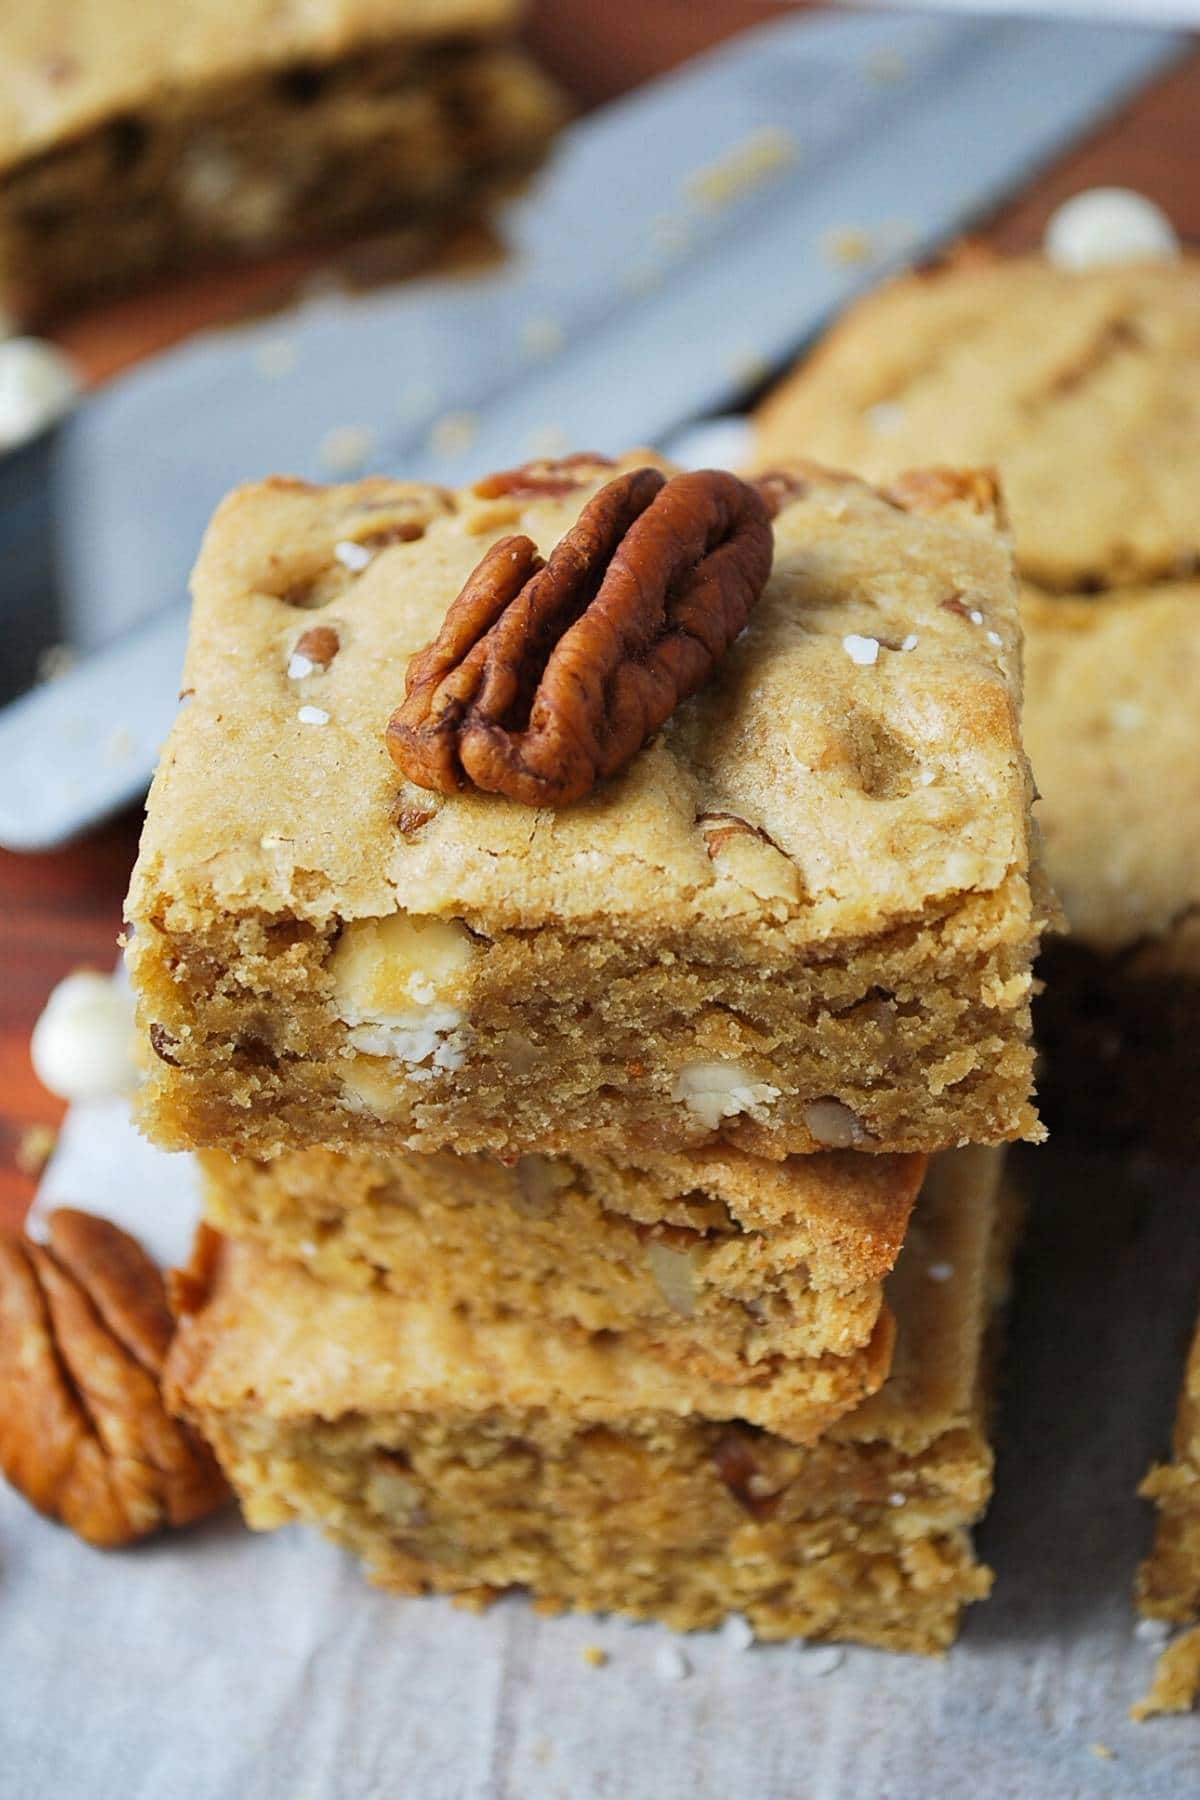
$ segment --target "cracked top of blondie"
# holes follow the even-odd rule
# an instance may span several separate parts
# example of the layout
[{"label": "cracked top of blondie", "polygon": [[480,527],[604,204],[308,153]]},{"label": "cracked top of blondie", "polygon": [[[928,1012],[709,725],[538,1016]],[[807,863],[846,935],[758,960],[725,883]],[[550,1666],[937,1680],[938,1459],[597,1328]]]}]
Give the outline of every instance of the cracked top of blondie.
[{"label": "cracked top of blondie", "polygon": [[1200,564],[1200,539],[1195,494],[1200,463],[1200,257],[1066,272],[1037,257],[993,260],[974,252],[968,260],[894,280],[854,307],[818,349],[766,401],[758,417],[757,459],[766,465],[801,450],[881,479],[923,460],[999,465],[1023,571],[1046,588],[1074,590],[1182,574]]},{"label": "cracked top of blondie", "polygon": [[[765,940],[782,949],[870,936],[949,911],[968,892],[990,893],[1029,868],[1028,772],[1019,737],[1020,641],[1011,550],[987,476],[940,471],[912,474],[884,496],[850,477],[797,464],[777,518],[775,568],[747,628],[709,681],[625,770],[575,805],[551,812],[472,792],[445,799],[404,782],[390,761],[383,737],[411,656],[432,638],[467,577],[496,538],[519,530],[549,552],[614,467],[574,463],[567,495],[497,498],[375,479],[327,489],[280,478],[230,495],[211,524],[194,578],[195,604],[183,707],[154,782],[129,916],[253,911],[317,921],[408,913],[460,918],[483,929],[698,931],[739,943],[746,961]],[[656,460],[644,453],[624,459],[619,469]]]},{"label": "cracked top of blondie", "polygon": [[0,170],[130,110],[161,105],[176,93],[294,64],[323,64],[381,41],[412,39],[415,43],[464,34],[491,34],[514,28],[520,9],[517,0],[303,0],[154,0],[103,0],[6,0],[0,16]]}]

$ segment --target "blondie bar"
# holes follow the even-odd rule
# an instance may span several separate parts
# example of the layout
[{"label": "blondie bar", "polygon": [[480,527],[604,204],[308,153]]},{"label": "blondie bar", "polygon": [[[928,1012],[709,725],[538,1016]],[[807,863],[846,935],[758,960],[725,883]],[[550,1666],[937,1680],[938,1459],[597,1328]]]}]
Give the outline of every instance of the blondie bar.
[{"label": "blondie bar", "polygon": [[1023,572],[1042,587],[1069,592],[1176,577],[1200,567],[1200,528],[1194,499],[1200,428],[1200,257],[1066,272],[1039,258],[994,259],[973,252],[968,259],[893,281],[854,308],[812,357],[769,396],[759,414],[757,455],[764,466],[797,453],[818,456],[877,480],[929,459],[999,465]]},{"label": "blondie bar", "polygon": [[1048,1117],[1088,1137],[1150,1137],[1163,1149],[1193,1150],[1198,1140],[1200,1045],[1200,735],[1194,698],[1200,693],[1200,582],[1180,581],[1103,596],[1072,598],[1026,593],[1022,605],[1026,636],[1026,740],[1041,792],[1040,820],[1047,863],[1073,929],[1070,937],[1048,943],[1039,971],[1046,983],[1035,1014],[1046,1061],[1042,1084]]},{"label": "blondie bar", "polygon": [[1174,1434],[1174,1461],[1151,1471],[1139,1491],[1159,1507],[1159,1522],[1152,1552],[1139,1571],[1137,1601],[1143,1614],[1180,1623],[1200,1617],[1200,1331],[1198,1327],[1189,1356]]},{"label": "blondie bar", "polygon": [[534,162],[561,116],[558,99],[531,62],[501,39],[516,27],[516,0],[323,0],[283,10],[265,0],[161,0],[154,6],[135,0],[8,0],[0,17],[0,304],[25,318],[45,314],[87,296],[199,261],[257,253],[367,224],[401,225],[429,218]]},{"label": "blondie bar", "polygon": [[260,1247],[208,1238],[182,1293],[186,1306],[167,1376],[172,1400],[209,1436],[255,1528],[305,1519],[366,1560],[371,1579],[400,1592],[444,1591],[478,1603],[513,1584],[527,1587],[544,1604],[659,1618],[680,1629],[710,1626],[737,1609],[762,1637],[841,1637],[895,1649],[935,1652],[951,1642],[963,1604],[986,1595],[991,1577],[974,1559],[968,1530],[989,1499],[992,1460],[984,1421],[990,1330],[1003,1291],[1014,1220],[1001,1188],[999,1153],[968,1149],[935,1162],[888,1290],[900,1322],[893,1373],[881,1391],[808,1447],[732,1419],[711,1390],[628,1351],[618,1337],[590,1338],[518,1320],[470,1322],[420,1298],[329,1290],[299,1266],[270,1261]]},{"label": "blondie bar", "polygon": [[271,1254],[297,1259],[323,1283],[363,1291],[378,1287],[440,1299],[482,1318],[508,1314],[575,1323],[590,1331],[621,1331],[650,1355],[716,1380],[768,1382],[780,1360],[851,1356],[870,1344],[880,1319],[883,1280],[895,1262],[924,1172],[924,1159],[831,1152],[770,1162],[732,1150],[646,1156],[629,1163],[601,1157],[527,1155],[510,1167],[486,1156],[338,1154],[315,1150],[259,1161],[204,1156],[206,1216],[225,1236],[254,1238]]},{"label": "blondie bar", "polygon": [[987,477],[943,472],[911,476],[886,494],[812,467],[776,484],[775,566],[748,626],[709,681],[623,770],[571,807],[539,809],[480,792],[434,795],[398,776],[383,740],[411,655],[429,641],[487,548],[514,529],[552,548],[615,468],[575,459],[456,493],[378,480],[327,489],[281,479],[237,492],[220,508],[200,556],[184,709],[162,756],[129,900],[130,961],[152,1065],[140,1116],[159,1143],[253,1155],[309,1146],[501,1152],[696,1148],[723,1139],[772,1158],[822,1148],[909,1151],[1039,1134],[1030,1100],[1029,993],[1041,908],[1031,880],[1028,770],[1019,741],[1020,639],[1011,556]]},{"label": "blondie bar", "polygon": [[[892,283],[852,311],[824,346],[763,405],[756,456],[765,464],[796,450],[840,460],[878,479],[922,456],[998,462],[1014,524],[1018,565],[1030,584],[1021,604],[1026,638],[1025,729],[1039,791],[1048,878],[1064,904],[1071,935],[1048,944],[1035,1029],[1046,1051],[1043,1096],[1048,1123],[1090,1139],[1147,1136],[1167,1150],[1200,1142],[1195,1071],[1200,1065],[1200,831],[1200,734],[1195,703],[1200,647],[1200,528],[1192,496],[1200,479],[1200,258],[1066,273],[1036,258],[970,261]],[[1118,590],[1093,604],[1091,590]]]}]

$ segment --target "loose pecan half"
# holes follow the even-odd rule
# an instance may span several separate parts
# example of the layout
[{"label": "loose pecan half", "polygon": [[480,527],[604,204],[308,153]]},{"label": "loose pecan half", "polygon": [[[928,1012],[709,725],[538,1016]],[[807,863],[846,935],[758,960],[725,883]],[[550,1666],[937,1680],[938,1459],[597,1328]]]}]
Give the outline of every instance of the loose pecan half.
[{"label": "loose pecan half", "polygon": [[564,805],[585,796],[597,779],[620,771],[704,679],[743,628],[770,572],[773,540],[767,508],[755,490],[731,475],[709,471],[666,477],[646,467],[617,476],[596,494],[544,564],[529,537],[503,538],[488,551],[451,607],[438,637],[408,668],[405,700],[389,721],[386,739],[395,764],[418,785],[449,794],[468,784],[532,805]]},{"label": "loose pecan half", "polygon": [[209,1513],[226,1501],[229,1493],[210,1451],[191,1429],[168,1416],[159,1384],[174,1326],[161,1273],[135,1240],[108,1221],[66,1208],[51,1215],[48,1246],[9,1234],[0,1234],[0,1471],[35,1507],[98,1547],[120,1547],[167,1526],[183,1526]]}]

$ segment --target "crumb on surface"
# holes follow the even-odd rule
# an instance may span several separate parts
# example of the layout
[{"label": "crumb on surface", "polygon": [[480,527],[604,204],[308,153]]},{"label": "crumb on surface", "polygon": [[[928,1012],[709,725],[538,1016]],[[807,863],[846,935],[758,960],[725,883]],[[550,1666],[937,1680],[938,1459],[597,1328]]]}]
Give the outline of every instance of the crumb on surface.
[{"label": "crumb on surface", "polygon": [[478,433],[478,420],[475,414],[465,410],[446,413],[433,424],[429,436],[429,449],[438,456],[453,457],[465,453],[473,443]]},{"label": "crumb on surface", "polygon": [[583,1647],[582,1654],[583,1661],[591,1668],[600,1668],[606,1665],[609,1660],[608,1652],[598,1645],[588,1644]]},{"label": "crumb on surface", "polygon": [[844,227],[831,230],[823,234],[821,241],[821,251],[826,260],[837,266],[858,266],[871,261],[874,252],[871,237],[860,228]]},{"label": "crumb on surface", "polygon": [[1095,1741],[1088,1746],[1092,1755],[1101,1760],[1110,1761],[1115,1759],[1115,1753],[1109,1745],[1101,1741]]},{"label": "crumb on surface", "polygon": [[343,425],[329,430],[321,441],[318,453],[321,464],[330,473],[348,475],[362,471],[375,446],[375,435],[368,427],[360,425]]},{"label": "crumb on surface", "polygon": [[1175,1639],[1164,1648],[1157,1661],[1153,1681],[1147,1694],[1131,1708],[1130,1717],[1139,1722],[1158,1715],[1187,1712],[1194,1707],[1200,1692],[1200,1626],[1196,1626]]},{"label": "crumb on surface", "polygon": [[698,170],[686,179],[685,190],[688,198],[695,204],[706,209],[715,210],[725,207],[752,191],[773,174],[798,159],[799,147],[792,135],[781,127],[764,127],[750,134],[716,162]]}]

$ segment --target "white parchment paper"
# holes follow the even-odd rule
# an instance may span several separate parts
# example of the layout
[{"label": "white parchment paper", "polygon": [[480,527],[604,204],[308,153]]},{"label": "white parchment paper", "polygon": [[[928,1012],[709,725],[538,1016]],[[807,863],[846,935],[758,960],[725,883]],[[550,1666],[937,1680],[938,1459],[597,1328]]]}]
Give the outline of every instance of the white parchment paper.
[{"label": "white parchment paper", "polygon": [[[979,1543],[999,1575],[993,1599],[973,1610],[953,1656],[939,1663],[850,1649],[839,1664],[826,1648],[736,1648],[727,1633],[676,1639],[664,1630],[590,1618],[543,1620],[515,1596],[480,1619],[442,1602],[395,1599],[370,1591],[349,1559],[300,1529],[254,1537],[230,1519],[120,1555],[95,1554],[0,1491],[0,1796],[32,1800],[575,1800],[886,1800],[967,1795],[969,1800],[1178,1799],[1200,1793],[1200,1717],[1130,1724],[1126,1710],[1150,1679],[1154,1648],[1135,1637],[1129,1587],[1151,1523],[1133,1488],[1166,1442],[1200,1278],[1200,1179],[1071,1158],[1050,1148],[1018,1159],[1031,1190],[1032,1220],[1019,1278],[1000,1419],[998,1493]],[[183,1251],[195,1203],[189,1163],[153,1152],[133,1136],[122,1102],[74,1109],[38,1204],[72,1201],[118,1216],[166,1257]],[[671,1646],[681,1646],[690,1672],[668,1680]],[[591,1644],[610,1654],[602,1669],[583,1660]]]}]

